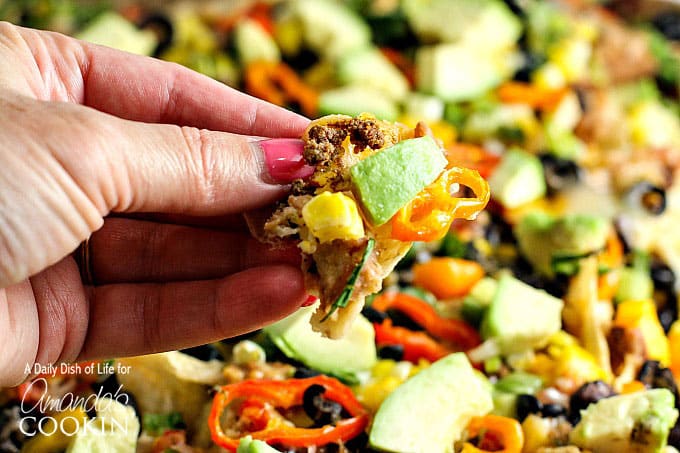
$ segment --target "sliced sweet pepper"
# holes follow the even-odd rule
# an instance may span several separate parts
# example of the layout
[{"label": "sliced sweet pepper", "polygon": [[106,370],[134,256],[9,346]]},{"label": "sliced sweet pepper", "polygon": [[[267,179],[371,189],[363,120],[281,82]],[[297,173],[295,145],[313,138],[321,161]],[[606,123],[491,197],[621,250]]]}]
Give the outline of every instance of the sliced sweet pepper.
[{"label": "sliced sweet pepper", "polygon": [[[287,447],[301,447],[318,446],[350,440],[362,432],[368,424],[368,415],[349,388],[337,380],[326,376],[321,375],[304,379],[290,379],[278,381],[268,380],[249,380],[221,387],[215,395],[209,419],[209,425],[213,441],[221,447],[233,452],[237,450],[240,439],[226,434],[221,423],[221,416],[231,403],[237,404],[240,418],[245,420],[251,431],[242,433],[258,440]],[[323,397],[341,404],[350,417],[318,428],[303,428],[294,426],[277,418],[272,418],[268,408],[288,409],[302,404],[305,391],[314,384],[323,386],[325,390]]]},{"label": "sliced sweet pepper", "polygon": [[447,257],[436,257],[427,262],[415,264],[413,267],[414,279],[413,283],[431,292],[439,299],[445,299],[463,296],[467,294],[472,288],[484,275],[484,270],[481,265],[474,261],[457,258]]},{"label": "sliced sweet pepper", "polygon": [[[395,214],[391,222],[393,238],[403,241],[429,241],[441,239],[447,232],[455,218],[473,219],[488,203],[490,196],[489,185],[480,175],[477,171],[460,167],[453,167],[443,172],[437,180],[422,191],[410,202]],[[455,184],[459,184],[471,188],[476,198],[457,198],[450,195]]]},{"label": "sliced sweet pepper", "polygon": [[498,88],[497,94],[500,101],[507,104],[526,104],[533,108],[549,110],[555,108],[564,95],[568,92],[563,88],[552,89],[540,87],[536,85],[522,82],[511,81],[505,83]]},{"label": "sliced sweet pepper", "polygon": [[399,344],[404,347],[404,359],[416,363],[423,357],[429,361],[435,361],[457,350],[468,350],[480,344],[481,340],[476,330],[461,320],[445,318],[441,317],[428,303],[408,294],[400,293],[384,293],[374,300],[372,306],[376,310],[385,311],[391,308],[402,312],[416,323],[424,328],[426,332],[418,331],[413,331],[401,326],[394,326],[389,319],[374,325],[376,333],[376,341],[378,345]]},{"label": "sliced sweet pepper", "polygon": [[468,438],[479,437],[478,447],[466,441],[463,448],[462,453],[485,453],[489,452],[506,453],[521,453],[524,442],[524,437],[521,425],[517,420],[511,418],[494,415],[487,415],[482,417],[473,417],[467,427],[468,433]]},{"label": "sliced sweet pepper", "polygon": [[245,79],[246,91],[252,95],[281,106],[286,106],[292,102],[298,104],[303,114],[309,117],[316,117],[318,104],[318,93],[304,83],[296,73],[287,65],[281,62],[277,63],[273,62],[257,61],[248,65],[245,70]]}]

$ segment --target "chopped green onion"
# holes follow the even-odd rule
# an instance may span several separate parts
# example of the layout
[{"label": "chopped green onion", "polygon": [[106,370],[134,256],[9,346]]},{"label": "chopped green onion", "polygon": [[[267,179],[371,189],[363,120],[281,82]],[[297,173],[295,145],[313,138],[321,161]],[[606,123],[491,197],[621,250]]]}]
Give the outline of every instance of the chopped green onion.
[{"label": "chopped green onion", "polygon": [[326,321],[338,308],[346,307],[351,297],[357,279],[358,279],[360,272],[373,249],[375,244],[375,239],[370,238],[359,262],[350,276],[341,294],[333,304],[331,309],[321,321],[322,322]]}]

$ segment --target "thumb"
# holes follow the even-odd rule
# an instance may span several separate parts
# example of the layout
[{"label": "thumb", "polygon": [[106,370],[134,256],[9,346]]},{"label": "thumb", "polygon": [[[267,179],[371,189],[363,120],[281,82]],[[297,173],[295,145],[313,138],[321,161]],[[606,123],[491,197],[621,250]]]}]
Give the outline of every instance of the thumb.
[{"label": "thumb", "polygon": [[293,165],[303,169],[301,142],[277,139],[266,143],[255,137],[163,124],[149,124],[122,119],[76,104],[37,101],[17,96],[0,97],[0,108],[4,115],[0,123],[0,143],[13,144],[0,149],[0,182],[5,189],[0,195],[5,211],[0,210],[0,257],[0,288],[20,281],[59,261],[102,224],[102,217],[111,212],[160,212],[202,216],[229,214],[257,208],[271,203],[285,194],[290,180],[275,180],[266,170],[267,156],[283,142],[299,151]]}]

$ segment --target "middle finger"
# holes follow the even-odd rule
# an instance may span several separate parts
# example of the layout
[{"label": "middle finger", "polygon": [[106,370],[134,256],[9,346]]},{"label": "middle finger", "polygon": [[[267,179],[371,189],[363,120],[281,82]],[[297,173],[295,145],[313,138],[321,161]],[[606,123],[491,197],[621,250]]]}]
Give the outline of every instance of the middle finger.
[{"label": "middle finger", "polygon": [[92,272],[97,284],[132,282],[157,282],[214,279],[252,267],[277,263],[298,265],[300,260],[299,252],[295,246],[275,249],[259,242],[246,233],[233,232],[121,218],[107,218],[103,227],[92,235],[89,243]]}]

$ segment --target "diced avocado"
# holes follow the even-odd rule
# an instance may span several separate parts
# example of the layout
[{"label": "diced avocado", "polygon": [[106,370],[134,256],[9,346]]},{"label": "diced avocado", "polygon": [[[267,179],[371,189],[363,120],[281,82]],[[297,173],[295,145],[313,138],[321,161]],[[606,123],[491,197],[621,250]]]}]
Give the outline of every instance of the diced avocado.
[{"label": "diced avocado", "polygon": [[405,14],[411,26],[420,39],[425,42],[463,42],[465,45],[479,49],[494,49],[511,47],[517,41],[522,31],[522,26],[519,20],[502,1],[496,0],[403,0],[402,5]]},{"label": "diced avocado", "polygon": [[359,86],[352,86],[350,85],[325,91],[320,95],[318,108],[320,115],[341,114],[356,116],[366,112],[371,112],[376,118],[394,121],[398,115],[398,109],[396,103],[388,98],[382,93],[372,88]]},{"label": "diced avocado", "polygon": [[539,126],[533,110],[530,106],[522,104],[492,104],[488,106],[482,105],[470,115],[465,122],[462,132],[464,139],[473,142],[482,142],[492,136],[498,136],[503,139],[503,134],[507,135],[507,131],[513,130],[518,131],[523,137],[533,133],[537,130]]},{"label": "diced avocado", "polygon": [[371,323],[360,315],[354,322],[349,333],[341,339],[335,340],[323,337],[320,333],[313,331],[309,321],[316,307],[312,307],[303,308],[284,319],[265,328],[265,332],[286,356],[299,361],[313,369],[351,380],[354,378],[355,373],[370,369],[375,363],[377,359],[374,331]]},{"label": "diced avocado", "polygon": [[250,436],[246,436],[242,438],[241,437],[236,453],[277,453],[279,451],[270,446],[266,442],[259,440],[255,440]]},{"label": "diced avocado", "polygon": [[400,100],[408,93],[409,87],[407,79],[377,48],[370,47],[348,52],[338,60],[337,74],[338,80],[344,85],[359,85],[377,90],[392,100]]},{"label": "diced avocado", "polygon": [[525,351],[545,345],[549,337],[561,329],[561,313],[563,305],[563,301],[550,295],[546,292],[532,287],[509,275],[504,275],[499,281],[498,288],[482,322],[481,332],[484,339],[493,339],[498,345],[502,354],[506,355]]},{"label": "diced avocado", "polygon": [[542,165],[538,156],[516,149],[511,149],[504,154],[500,162],[489,179],[492,196],[507,208],[514,208],[526,203],[536,200],[544,196],[546,192],[546,185]]},{"label": "diced avocado", "polygon": [[296,0],[291,3],[291,11],[292,17],[300,21],[303,31],[304,40],[308,47],[322,56],[330,60],[334,60],[349,52],[369,45],[371,38],[370,28],[358,15],[343,3],[331,0]]},{"label": "diced avocado", "polygon": [[281,58],[279,49],[270,34],[257,21],[250,19],[244,19],[237,24],[234,31],[234,35],[235,45],[241,64],[246,65],[256,61],[261,61],[278,62]]},{"label": "diced avocado", "polygon": [[454,43],[420,47],[417,51],[415,61],[416,83],[419,91],[439,97],[446,101],[457,101],[470,100],[480,95],[499,84],[513,73],[516,65],[512,53],[508,51],[484,51],[468,45]]},{"label": "diced avocado", "polygon": [[100,15],[76,36],[79,39],[129,52],[141,55],[151,55],[158,44],[155,34],[151,31],[140,30],[133,24],[117,13],[111,12],[105,12]]},{"label": "diced avocado", "polygon": [[491,414],[507,417],[514,418],[516,417],[517,399],[517,395],[494,389],[492,393],[492,396],[494,407]]},{"label": "diced avocado", "polygon": [[524,394],[534,394],[542,387],[543,383],[541,378],[533,374],[522,372],[514,372],[498,380],[495,385],[495,389],[500,391],[517,395]]},{"label": "diced avocado", "polygon": [[455,353],[441,359],[409,379],[388,396],[376,413],[369,435],[369,443],[372,448],[390,452],[430,453],[435,452],[453,452],[454,442],[460,439],[462,433],[472,416],[485,416],[493,407],[490,389],[485,379],[475,372],[464,353]]},{"label": "diced avocado", "polygon": [[634,254],[632,266],[622,269],[619,284],[615,298],[617,302],[651,299],[653,295],[654,285],[650,273],[649,256],[639,251]]},{"label": "diced avocado", "polygon": [[604,248],[610,229],[609,222],[604,218],[598,216],[585,214],[570,214],[557,218],[542,212],[531,212],[522,218],[514,231],[521,252],[537,271],[543,275],[550,276],[554,275],[553,263],[558,259],[566,257],[584,255]]},{"label": "diced avocado", "polygon": [[396,212],[410,201],[428,185],[434,181],[447,165],[447,161],[441,150],[432,137],[425,136],[402,141],[388,148],[369,156],[355,165],[350,169],[351,177],[355,191],[370,219],[374,225],[381,225],[388,221]]},{"label": "diced avocado", "polygon": [[435,122],[440,120],[444,117],[445,104],[440,98],[419,93],[409,93],[403,102],[404,106],[404,115],[408,118],[413,118],[427,122]]},{"label": "diced avocado", "polygon": [[463,302],[461,313],[465,320],[475,326],[479,326],[486,310],[492,301],[497,289],[497,281],[490,277],[484,277],[474,285],[470,292],[465,298]]},{"label": "diced avocado", "polygon": [[586,410],[581,411],[581,420],[570,433],[569,442],[583,449],[599,453],[617,453],[621,452],[642,453],[662,452],[666,444],[669,433],[678,417],[678,412],[674,407],[674,396],[668,389],[654,389],[606,398],[588,406]]}]

